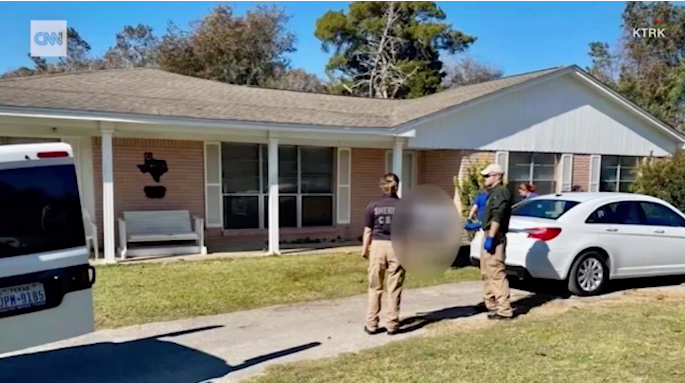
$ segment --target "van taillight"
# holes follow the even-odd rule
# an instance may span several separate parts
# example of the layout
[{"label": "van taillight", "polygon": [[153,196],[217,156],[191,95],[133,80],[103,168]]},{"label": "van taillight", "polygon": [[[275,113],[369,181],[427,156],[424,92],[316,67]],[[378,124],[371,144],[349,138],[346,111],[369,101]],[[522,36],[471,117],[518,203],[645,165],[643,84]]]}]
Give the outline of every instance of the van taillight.
[{"label": "van taillight", "polygon": [[55,152],[43,152],[37,153],[38,158],[50,158],[67,157],[69,156],[68,152],[64,151],[57,151]]},{"label": "van taillight", "polygon": [[553,239],[558,236],[561,232],[561,228],[534,228],[528,230],[528,237],[531,238],[538,239],[544,241],[548,241]]}]

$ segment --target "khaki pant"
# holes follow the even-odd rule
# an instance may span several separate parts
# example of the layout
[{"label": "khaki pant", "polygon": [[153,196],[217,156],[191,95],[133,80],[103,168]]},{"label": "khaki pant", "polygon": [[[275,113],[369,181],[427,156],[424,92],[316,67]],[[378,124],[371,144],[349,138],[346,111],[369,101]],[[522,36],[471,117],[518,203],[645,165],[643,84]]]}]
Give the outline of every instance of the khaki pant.
[{"label": "khaki pant", "polygon": [[506,239],[498,240],[494,254],[489,253],[483,249],[481,252],[481,258],[480,263],[481,275],[484,282],[484,303],[487,309],[491,312],[495,312],[500,315],[506,317],[513,317],[513,312],[510,300],[510,291],[505,269],[505,256]]},{"label": "khaki pant", "polygon": [[391,241],[384,241],[374,240],[371,244],[369,257],[368,278],[369,282],[368,299],[368,305],[366,319],[366,327],[371,330],[378,329],[384,278],[386,279],[387,289],[387,313],[386,328],[389,330],[397,330],[399,327],[399,317],[402,288],[405,276],[405,271],[400,264],[394,253]]}]

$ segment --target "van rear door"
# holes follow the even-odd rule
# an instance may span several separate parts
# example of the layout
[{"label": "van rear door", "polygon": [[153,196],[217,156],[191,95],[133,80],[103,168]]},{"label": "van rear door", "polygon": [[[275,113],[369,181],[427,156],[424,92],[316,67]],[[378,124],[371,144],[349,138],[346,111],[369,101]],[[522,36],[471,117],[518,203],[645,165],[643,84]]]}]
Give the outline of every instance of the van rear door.
[{"label": "van rear door", "polygon": [[83,226],[83,219],[73,158],[70,146],[62,143],[0,146],[0,354],[81,335],[94,330],[92,291],[95,275],[94,269],[89,266]]}]

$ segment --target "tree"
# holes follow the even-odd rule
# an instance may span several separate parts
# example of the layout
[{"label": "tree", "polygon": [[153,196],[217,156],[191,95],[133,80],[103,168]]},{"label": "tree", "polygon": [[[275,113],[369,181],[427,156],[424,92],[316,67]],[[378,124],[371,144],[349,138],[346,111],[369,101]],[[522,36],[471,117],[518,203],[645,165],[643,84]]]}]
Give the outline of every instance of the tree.
[{"label": "tree", "polygon": [[[595,76],[622,94],[657,117],[681,130],[685,130],[685,7],[663,2],[644,3],[640,2],[628,2],[622,15],[622,36],[616,48],[612,51],[609,44],[596,42],[590,44],[590,55],[593,60],[593,65],[588,70]],[[663,37],[645,35],[641,28],[656,28],[663,29]]]},{"label": "tree", "polygon": [[57,71],[74,71],[86,69],[93,65],[97,65],[97,61],[92,58],[90,54],[91,49],[91,45],[84,39],[80,35],[73,27],[67,27],[67,57],[59,57],[59,61],[55,66]]},{"label": "tree", "polygon": [[594,42],[590,44],[590,50],[589,54],[592,59],[592,65],[587,71],[596,78],[613,88],[617,87],[615,80],[618,68],[617,67],[617,54],[612,52],[610,46],[606,43]]},{"label": "tree", "polygon": [[480,61],[472,57],[465,57],[453,65],[448,67],[445,72],[446,74],[444,81],[445,87],[454,87],[474,84],[497,79],[502,77],[504,73],[501,67],[490,64],[486,62]]},{"label": "tree", "polygon": [[309,73],[302,69],[289,69],[276,74],[274,78],[266,81],[264,86],[268,88],[290,90],[307,92],[322,93],[326,91],[326,85],[315,75]]},{"label": "tree", "polygon": [[339,92],[370,97],[393,98],[414,98],[439,91],[444,74],[439,56],[441,52],[455,53],[464,51],[477,39],[452,28],[451,24],[445,22],[445,13],[433,2],[351,2],[348,12],[338,11],[329,11],[317,20],[315,35],[322,43],[322,50],[333,53],[326,68],[329,75],[337,80],[332,89]]},{"label": "tree", "polygon": [[208,16],[191,23],[188,32],[169,22],[166,34],[160,39],[154,35],[151,27],[143,24],[124,26],[116,36],[115,44],[101,57],[91,57],[91,45],[72,28],[68,29],[68,57],[50,63],[42,58],[33,58],[34,68],[23,67],[4,74],[3,77],[27,76],[77,70],[87,70],[144,67],[156,67],[176,73],[241,85],[267,86],[308,91],[323,91],[323,86],[318,78],[301,70],[292,70],[285,55],[294,51],[295,35],[286,29],[286,24],[289,19],[282,8],[259,6],[242,17],[233,15],[233,8],[228,5],[217,5]]},{"label": "tree", "polygon": [[61,57],[55,62],[50,62],[42,57],[33,57],[29,55],[34,64],[34,68],[22,67],[18,69],[6,72],[0,78],[21,77],[43,74],[49,74],[92,69],[102,69],[104,66],[102,61],[96,58],[92,58],[90,54],[91,48],[90,44],[84,39],[80,35],[76,29],[69,27],[67,29],[67,57]]},{"label": "tree", "polygon": [[171,23],[157,50],[159,68],[173,72],[235,84],[262,86],[287,69],[289,62],[284,55],[294,51],[295,35],[287,30],[285,26],[289,18],[283,9],[275,6],[269,7],[259,6],[242,17],[234,16],[232,7],[228,5],[218,5],[209,15],[191,24],[191,31],[183,31]]},{"label": "tree", "polygon": [[655,158],[645,159],[637,168],[635,181],[631,187],[631,191],[639,193],[654,196],[670,203],[682,211],[685,211],[685,152],[679,151],[674,156],[667,158]]},{"label": "tree", "polygon": [[169,22],[166,33],[162,38],[156,50],[157,65],[162,69],[172,71],[176,73],[188,75],[195,75],[202,70],[202,66],[198,58],[194,53],[191,44],[191,37],[190,33],[181,29],[173,22]]},{"label": "tree", "polygon": [[116,44],[105,53],[103,58],[108,68],[127,68],[157,66],[156,58],[159,39],[154,35],[151,27],[139,23],[136,27],[128,25],[123,27],[122,31],[116,34]]}]

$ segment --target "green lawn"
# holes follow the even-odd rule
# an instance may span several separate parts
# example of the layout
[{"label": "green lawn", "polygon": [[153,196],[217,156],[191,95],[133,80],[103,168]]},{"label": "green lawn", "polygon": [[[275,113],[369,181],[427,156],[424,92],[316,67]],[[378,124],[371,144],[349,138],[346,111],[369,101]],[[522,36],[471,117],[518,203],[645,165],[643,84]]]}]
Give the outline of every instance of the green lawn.
[{"label": "green lawn", "polygon": [[[98,266],[94,292],[96,323],[98,329],[230,312],[272,305],[350,296],[364,293],[366,289],[366,263],[356,254],[332,254],[244,259],[227,259],[204,261],[136,264],[132,265]],[[477,279],[479,274],[473,267],[449,271],[437,277],[420,277],[408,275],[405,286],[410,288]]]},{"label": "green lawn", "polygon": [[302,383],[311,382],[364,383],[386,382],[407,383],[481,382],[516,383],[552,382],[681,383],[685,381],[685,294],[680,293],[673,296],[651,293],[631,293],[614,300],[579,303],[577,308],[569,308],[569,303],[551,303],[509,323],[489,323],[486,319],[450,324],[433,324],[427,335],[394,342],[385,346],[329,359],[276,366],[269,369],[267,374],[250,380],[251,383]]}]

